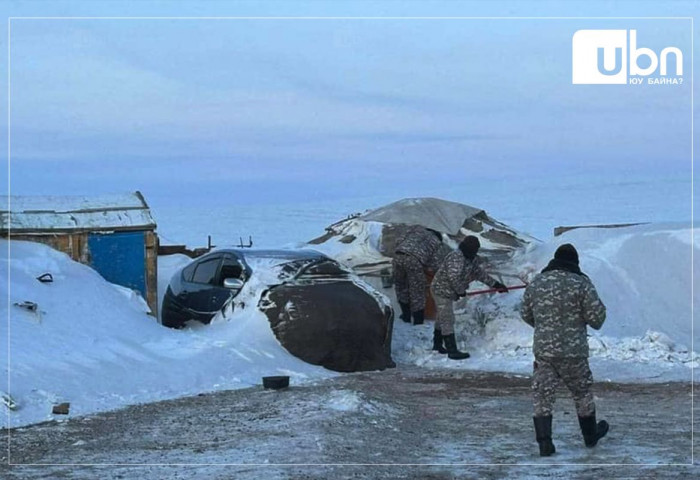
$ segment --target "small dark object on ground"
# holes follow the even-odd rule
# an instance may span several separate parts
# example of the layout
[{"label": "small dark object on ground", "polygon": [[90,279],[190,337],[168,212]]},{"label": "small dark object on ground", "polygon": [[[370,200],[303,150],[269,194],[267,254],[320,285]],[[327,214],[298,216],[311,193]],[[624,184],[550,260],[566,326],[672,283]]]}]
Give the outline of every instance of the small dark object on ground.
[{"label": "small dark object on ground", "polygon": [[289,386],[289,376],[268,376],[262,378],[263,382],[263,387],[267,389],[276,389],[274,390],[286,388]]},{"label": "small dark object on ground", "polygon": [[53,281],[53,279],[52,274],[48,273],[45,273],[35,278],[37,279],[37,280],[43,283],[52,283]]},{"label": "small dark object on ground", "polygon": [[69,413],[70,403],[66,402],[65,402],[53,406],[52,412],[53,414],[64,415],[68,415]]},{"label": "small dark object on ground", "polygon": [[14,305],[20,308],[22,308],[32,312],[36,312],[38,308],[38,306],[35,302],[27,301],[23,301],[25,302],[18,303],[14,303]]}]

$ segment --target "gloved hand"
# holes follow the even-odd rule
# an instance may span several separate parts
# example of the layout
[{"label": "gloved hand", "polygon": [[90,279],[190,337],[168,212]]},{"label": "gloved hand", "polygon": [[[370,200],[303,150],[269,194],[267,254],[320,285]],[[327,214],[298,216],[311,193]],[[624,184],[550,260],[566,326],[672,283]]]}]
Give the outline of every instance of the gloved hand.
[{"label": "gloved hand", "polygon": [[496,281],[492,288],[496,289],[498,293],[507,293],[508,291],[508,289],[503,283]]}]

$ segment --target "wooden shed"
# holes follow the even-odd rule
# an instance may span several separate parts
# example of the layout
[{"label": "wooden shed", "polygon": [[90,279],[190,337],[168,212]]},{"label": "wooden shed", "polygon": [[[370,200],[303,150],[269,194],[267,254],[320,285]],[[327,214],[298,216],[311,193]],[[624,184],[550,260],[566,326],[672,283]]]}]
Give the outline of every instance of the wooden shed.
[{"label": "wooden shed", "polygon": [[153,315],[157,317],[157,262],[158,240],[155,230],[156,226],[144,197],[138,192],[118,195],[84,196],[13,196],[0,198],[0,235],[16,240],[25,240],[43,243],[67,254],[74,260],[92,267],[110,282],[138,291],[147,302]]}]

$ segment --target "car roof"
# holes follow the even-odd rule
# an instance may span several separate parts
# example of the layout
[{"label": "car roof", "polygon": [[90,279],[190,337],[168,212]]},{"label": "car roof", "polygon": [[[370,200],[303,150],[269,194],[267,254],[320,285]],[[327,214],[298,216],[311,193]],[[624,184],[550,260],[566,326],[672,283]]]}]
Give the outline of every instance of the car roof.
[{"label": "car roof", "polygon": [[304,260],[306,259],[313,260],[317,260],[328,259],[329,257],[315,250],[303,249],[263,249],[241,248],[231,248],[223,247],[212,250],[211,254],[218,253],[231,253],[244,258],[275,259],[286,261]]}]

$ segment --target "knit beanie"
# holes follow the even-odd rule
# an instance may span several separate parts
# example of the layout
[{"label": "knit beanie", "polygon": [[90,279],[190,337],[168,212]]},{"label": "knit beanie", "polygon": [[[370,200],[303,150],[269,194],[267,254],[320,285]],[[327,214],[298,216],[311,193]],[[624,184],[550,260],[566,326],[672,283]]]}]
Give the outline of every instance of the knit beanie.
[{"label": "knit beanie", "polygon": [[579,263],[579,259],[577,251],[572,244],[562,244],[556,251],[554,255],[554,259],[578,265]]},{"label": "knit beanie", "polygon": [[474,259],[480,247],[479,239],[475,236],[470,235],[463,239],[459,246],[460,251],[461,251],[465,258]]}]

